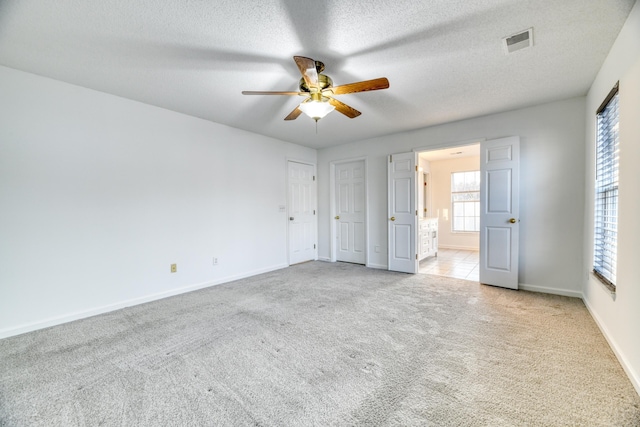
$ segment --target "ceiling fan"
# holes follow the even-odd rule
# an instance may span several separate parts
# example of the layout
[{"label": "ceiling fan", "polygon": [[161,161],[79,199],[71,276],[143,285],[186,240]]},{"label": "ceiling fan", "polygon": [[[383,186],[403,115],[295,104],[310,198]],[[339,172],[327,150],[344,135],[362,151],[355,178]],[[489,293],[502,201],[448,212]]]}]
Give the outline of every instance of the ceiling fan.
[{"label": "ceiling fan", "polygon": [[325,116],[334,109],[350,118],[358,117],[362,113],[334,98],[333,96],[368,91],[386,89],[390,86],[387,78],[381,78],[342,85],[334,87],[332,79],[321,72],[325,69],[324,63],[306,57],[294,56],[295,61],[302,75],[299,84],[299,91],[243,91],[242,95],[271,95],[306,96],[305,100],[292,111],[284,120],[294,120],[303,112],[316,121]]}]

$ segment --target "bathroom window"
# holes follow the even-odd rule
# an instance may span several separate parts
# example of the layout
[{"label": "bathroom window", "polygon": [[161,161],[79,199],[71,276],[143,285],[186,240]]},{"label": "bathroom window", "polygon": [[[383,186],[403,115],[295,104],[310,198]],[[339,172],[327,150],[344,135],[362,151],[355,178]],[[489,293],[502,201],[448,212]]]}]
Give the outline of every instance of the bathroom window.
[{"label": "bathroom window", "polygon": [[451,192],[452,214],[452,232],[479,232],[480,226],[480,171],[466,171],[464,172],[453,172],[451,175]]}]

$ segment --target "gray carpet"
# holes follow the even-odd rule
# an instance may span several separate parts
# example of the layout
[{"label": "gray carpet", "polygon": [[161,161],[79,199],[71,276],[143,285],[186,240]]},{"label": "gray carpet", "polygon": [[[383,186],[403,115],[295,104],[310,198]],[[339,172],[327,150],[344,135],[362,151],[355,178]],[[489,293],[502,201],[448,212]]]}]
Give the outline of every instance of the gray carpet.
[{"label": "gray carpet", "polygon": [[414,426],[640,426],[640,400],[580,299],[493,288],[468,281],[425,275],[405,275],[339,263],[313,262],[0,341],[0,425],[5,426],[205,426]]}]

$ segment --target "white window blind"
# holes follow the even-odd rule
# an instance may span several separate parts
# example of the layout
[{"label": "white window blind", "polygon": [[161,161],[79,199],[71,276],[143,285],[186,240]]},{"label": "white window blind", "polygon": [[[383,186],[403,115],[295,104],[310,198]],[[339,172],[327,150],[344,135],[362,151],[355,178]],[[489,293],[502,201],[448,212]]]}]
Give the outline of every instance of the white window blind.
[{"label": "white window blind", "polygon": [[480,202],[480,171],[469,171],[467,172],[452,172],[451,178],[452,218],[452,231],[457,232],[479,232]]},{"label": "white window blind", "polygon": [[596,159],[595,207],[594,251],[593,272],[606,286],[615,292],[617,259],[618,209],[618,197],[619,123],[618,92],[617,83],[597,112]]}]

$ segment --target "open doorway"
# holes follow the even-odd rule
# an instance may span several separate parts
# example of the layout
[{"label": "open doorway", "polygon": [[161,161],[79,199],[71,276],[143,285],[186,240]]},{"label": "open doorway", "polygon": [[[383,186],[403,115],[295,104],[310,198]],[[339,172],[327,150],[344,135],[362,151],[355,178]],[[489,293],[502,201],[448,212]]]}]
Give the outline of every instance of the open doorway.
[{"label": "open doorway", "polygon": [[420,152],[418,170],[418,197],[417,201],[419,217],[417,232],[419,267],[419,273],[439,275],[475,281],[479,281],[480,189],[480,143]]}]

